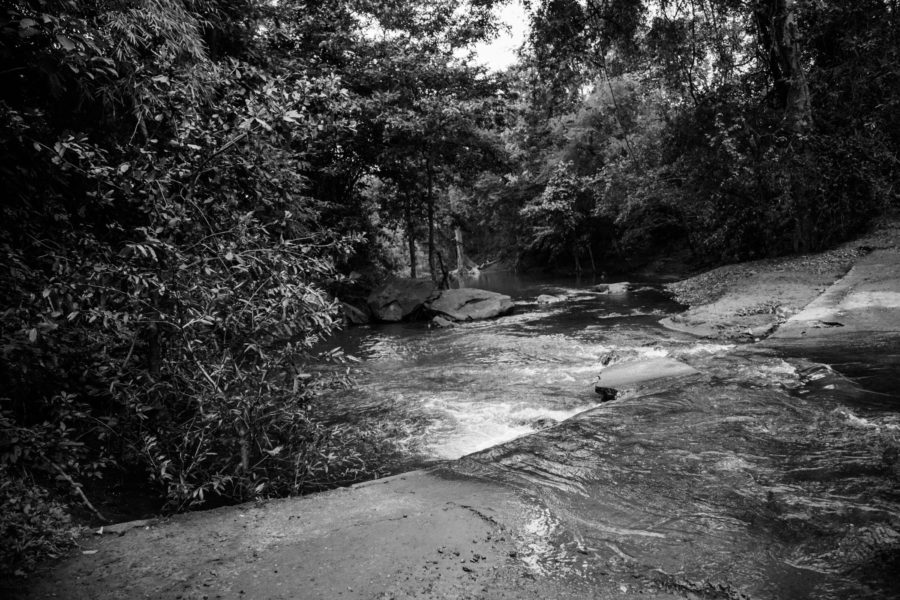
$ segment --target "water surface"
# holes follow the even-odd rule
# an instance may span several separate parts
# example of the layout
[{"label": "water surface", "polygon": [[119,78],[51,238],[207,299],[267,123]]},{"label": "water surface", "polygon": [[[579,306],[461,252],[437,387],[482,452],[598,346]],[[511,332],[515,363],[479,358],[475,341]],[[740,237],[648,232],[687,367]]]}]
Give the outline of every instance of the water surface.
[{"label": "water surface", "polygon": [[[895,576],[900,566],[900,498],[895,450],[900,444],[900,347],[890,344],[874,353],[827,348],[804,351],[710,343],[661,328],[658,319],[680,309],[652,285],[626,295],[603,295],[585,281],[533,282],[508,275],[479,283],[512,295],[518,306],[513,316],[441,330],[418,324],[360,327],[346,332],[339,342],[363,361],[353,390],[331,400],[338,417],[380,422],[391,429],[406,457],[406,467],[454,459],[452,470],[508,484],[528,499],[533,511],[522,534],[520,558],[537,573],[552,577],[576,577],[592,582],[599,593],[667,591],[700,598],[890,598],[900,595]],[[614,401],[600,405],[592,387],[605,365],[668,356],[697,368],[698,375],[629,390]],[[548,306],[534,301],[542,293],[566,298]]]}]

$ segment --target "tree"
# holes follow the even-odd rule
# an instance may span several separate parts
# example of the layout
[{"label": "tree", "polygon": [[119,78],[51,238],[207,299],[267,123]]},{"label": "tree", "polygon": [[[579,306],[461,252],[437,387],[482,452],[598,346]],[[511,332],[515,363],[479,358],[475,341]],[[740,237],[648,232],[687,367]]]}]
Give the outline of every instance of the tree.
[{"label": "tree", "polygon": [[[694,251],[720,260],[817,249],[847,237],[887,203],[895,202],[898,146],[890,133],[894,121],[881,110],[895,101],[897,69],[887,66],[897,51],[896,8],[889,2],[827,4],[772,0],[694,2],[690,0],[576,2],[551,0],[533,4],[531,47],[526,60],[533,88],[531,118],[537,132],[543,117],[573,115],[585,101],[584,89],[608,86],[620,129],[628,131],[629,108],[612,89],[620,75],[639,79],[646,90],[665,94],[664,126],[651,135],[623,137],[628,161],[600,178],[608,185],[622,186],[632,208],[645,201],[669,207],[688,230]],[[851,38],[871,49],[863,60],[846,45]]]},{"label": "tree", "polygon": [[582,247],[586,248],[590,259],[592,272],[596,272],[596,266],[590,241],[591,235],[591,203],[582,184],[572,171],[571,163],[562,162],[556,168],[542,194],[526,205],[520,213],[531,227],[532,237],[529,248],[547,252],[551,259],[555,259],[565,252],[569,252],[574,262],[576,273],[580,274],[582,269],[579,257]]}]

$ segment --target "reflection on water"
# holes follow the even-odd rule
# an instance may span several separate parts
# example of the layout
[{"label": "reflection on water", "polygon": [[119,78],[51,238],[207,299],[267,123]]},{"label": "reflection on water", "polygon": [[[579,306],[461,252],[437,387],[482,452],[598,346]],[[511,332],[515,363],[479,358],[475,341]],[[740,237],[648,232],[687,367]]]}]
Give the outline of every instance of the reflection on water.
[{"label": "reflection on water", "polygon": [[541,294],[553,295],[557,291],[572,291],[576,294],[600,284],[609,282],[599,274],[585,274],[580,277],[568,277],[546,278],[538,280],[531,276],[514,271],[481,271],[476,275],[467,277],[462,281],[454,281],[454,287],[467,287],[485,289],[508,295],[514,299],[532,299]]},{"label": "reflection on water", "polygon": [[[684,598],[884,598],[900,596],[894,573],[900,565],[900,490],[897,485],[900,430],[897,346],[874,355],[807,356],[758,347],[705,343],[658,327],[658,317],[677,308],[652,290],[620,297],[554,283],[536,285],[518,280],[511,289],[519,301],[516,315],[439,331],[412,324],[350,330],[341,342],[365,362],[354,391],[333,400],[342,417],[391,421],[403,435],[410,462],[458,458],[451,469],[504,482],[521,492],[533,511],[518,534],[519,557],[538,574],[582,578],[606,593],[668,592]],[[605,364],[665,356],[684,361],[698,370],[699,375],[628,392],[615,401],[599,405],[592,386]],[[534,299],[545,292],[569,298],[553,305],[537,305]]]}]

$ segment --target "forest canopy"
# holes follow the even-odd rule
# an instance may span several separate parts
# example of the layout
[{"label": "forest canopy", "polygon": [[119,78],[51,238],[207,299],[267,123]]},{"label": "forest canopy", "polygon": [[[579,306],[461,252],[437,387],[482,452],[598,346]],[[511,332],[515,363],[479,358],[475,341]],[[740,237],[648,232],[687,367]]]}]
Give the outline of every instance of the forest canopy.
[{"label": "forest canopy", "polygon": [[896,207],[900,140],[900,17],[896,0],[819,1],[805,0],[534,0],[526,3],[531,29],[518,64],[499,74],[474,61],[472,47],[501,33],[495,10],[504,0],[282,0],[275,2],[204,0],[24,0],[7,3],[0,16],[0,290],[0,534],[11,542],[0,557],[2,570],[18,569],[68,543],[67,502],[97,512],[86,492],[89,481],[114,481],[135,473],[175,510],[209,503],[309,492],[374,476],[390,443],[373,429],[324,423],[314,408],[322,391],[345,383],[342,371],[316,369],[318,363],[350,360],[320,345],[341,323],[340,300],[387,274],[439,276],[467,254],[559,270],[628,270],[663,254],[684,251],[698,264],[818,250],[849,238],[877,214]]}]

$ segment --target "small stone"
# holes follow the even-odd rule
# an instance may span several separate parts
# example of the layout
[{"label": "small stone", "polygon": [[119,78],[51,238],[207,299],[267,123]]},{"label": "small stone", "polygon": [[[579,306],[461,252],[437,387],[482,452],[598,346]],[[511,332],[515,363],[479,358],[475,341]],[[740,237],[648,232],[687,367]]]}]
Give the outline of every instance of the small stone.
[{"label": "small stone", "polygon": [[602,356],[600,360],[601,365],[608,366],[610,363],[619,358],[619,355],[615,351],[611,351]]},{"label": "small stone", "polygon": [[440,316],[436,316],[431,320],[430,326],[436,328],[447,328],[454,327],[455,323],[451,320],[447,318]]},{"label": "small stone", "polygon": [[618,392],[616,389],[607,387],[599,386],[595,386],[595,391],[600,397],[600,402],[606,402],[614,400],[617,396]]}]

